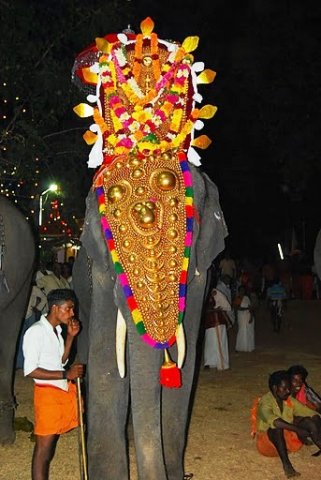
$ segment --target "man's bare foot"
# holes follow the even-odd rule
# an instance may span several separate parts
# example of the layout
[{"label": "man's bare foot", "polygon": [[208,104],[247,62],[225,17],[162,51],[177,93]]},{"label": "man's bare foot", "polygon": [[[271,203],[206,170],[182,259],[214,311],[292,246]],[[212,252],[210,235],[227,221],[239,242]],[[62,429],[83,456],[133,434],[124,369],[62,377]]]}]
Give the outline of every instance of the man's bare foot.
[{"label": "man's bare foot", "polygon": [[297,477],[301,475],[301,474],[294,469],[291,463],[287,463],[289,464],[283,464],[284,471],[287,478]]},{"label": "man's bare foot", "polygon": [[284,468],[285,474],[287,478],[291,478],[301,476],[301,474],[293,469],[293,467],[286,467],[288,468]]}]

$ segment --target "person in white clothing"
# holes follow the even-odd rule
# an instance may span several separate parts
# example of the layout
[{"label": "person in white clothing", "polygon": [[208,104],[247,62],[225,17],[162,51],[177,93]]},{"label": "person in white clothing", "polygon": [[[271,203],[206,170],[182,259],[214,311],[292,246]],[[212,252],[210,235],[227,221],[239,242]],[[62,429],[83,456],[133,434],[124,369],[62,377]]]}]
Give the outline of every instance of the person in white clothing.
[{"label": "person in white clothing", "polygon": [[254,322],[254,318],[251,307],[251,303],[250,298],[246,295],[246,291],[244,287],[240,285],[238,294],[234,301],[234,306],[236,313],[237,322],[238,326],[238,331],[236,341],[236,346],[235,348],[237,352],[252,352],[255,348],[255,341]]},{"label": "person in white clothing", "polygon": [[[74,317],[74,308],[75,296],[73,291],[69,289],[57,289],[50,292],[47,297],[49,312],[47,316],[42,315],[41,319],[33,324],[26,332],[23,339],[24,367],[24,375],[34,379],[34,399],[35,421],[34,431],[36,439],[32,462],[32,480],[48,480],[50,463],[54,455],[56,444],[60,435],[79,425],[76,386],[70,381],[83,376],[84,366],[80,364],[74,364],[67,370],[63,369],[67,363],[73,340],[80,330],[79,322]],[[67,333],[65,343],[62,335],[61,323],[67,327]]]},{"label": "person in white clothing", "polygon": [[22,369],[24,360],[22,346],[23,337],[27,329],[40,318],[41,314],[47,312],[47,300],[46,296],[42,290],[38,286],[34,284],[32,287],[31,293],[29,299],[27,310],[19,337],[16,356],[16,369]]},{"label": "person in white clothing", "polygon": [[71,289],[69,282],[62,275],[62,265],[56,261],[53,266],[53,273],[47,275],[43,275],[42,277],[37,280],[37,285],[44,291],[47,296],[50,291],[56,289]]},{"label": "person in white clothing", "polygon": [[231,309],[231,306],[224,294],[215,288],[211,292],[209,296],[205,317],[205,330],[204,357],[204,368],[216,368],[219,370],[225,370],[229,369],[229,355],[227,330],[231,325],[229,318],[227,314]]},{"label": "person in white clothing", "polygon": [[[224,294],[228,301],[231,307],[232,303],[232,299],[231,286],[232,279],[229,275],[223,274],[219,279],[216,286],[216,290],[218,290]],[[228,316],[232,325],[234,325],[235,321],[235,314],[234,310],[231,308],[228,310],[226,310]]]}]

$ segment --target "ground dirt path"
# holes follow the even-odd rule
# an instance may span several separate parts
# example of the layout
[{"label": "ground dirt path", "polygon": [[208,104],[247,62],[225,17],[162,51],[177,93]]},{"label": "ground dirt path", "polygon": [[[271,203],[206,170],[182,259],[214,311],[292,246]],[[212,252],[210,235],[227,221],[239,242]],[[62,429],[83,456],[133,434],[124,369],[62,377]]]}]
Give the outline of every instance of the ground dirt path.
[{"label": "ground dirt path", "polygon": [[[280,480],[285,479],[279,460],[275,458],[264,458],[256,452],[254,441],[250,438],[250,410],[253,399],[267,391],[267,377],[272,371],[285,368],[295,363],[303,363],[309,372],[309,382],[317,391],[321,392],[321,301],[313,301],[307,302],[294,300],[289,303],[287,314],[287,325],[283,327],[280,334],[273,333],[268,315],[263,305],[259,309],[256,316],[256,351],[251,353],[235,353],[233,349],[235,344],[235,328],[230,332],[231,366],[230,371],[201,370],[195,398],[186,454],[186,471],[193,472],[195,480]],[[30,434],[18,431],[15,445],[0,448],[0,480],[30,480],[30,467],[33,445],[29,438]],[[50,480],[79,480],[78,445],[78,435],[76,430],[61,437],[58,445],[56,455],[52,463]],[[291,457],[294,467],[302,474],[301,479],[321,480],[321,458],[310,457],[316,447],[305,447]],[[15,390],[19,406],[17,412],[18,417],[26,416],[33,421],[32,402],[32,381],[23,378],[18,370],[15,382]],[[132,471],[132,480],[137,480],[134,465]],[[133,450],[131,446],[131,458],[133,458]]]}]

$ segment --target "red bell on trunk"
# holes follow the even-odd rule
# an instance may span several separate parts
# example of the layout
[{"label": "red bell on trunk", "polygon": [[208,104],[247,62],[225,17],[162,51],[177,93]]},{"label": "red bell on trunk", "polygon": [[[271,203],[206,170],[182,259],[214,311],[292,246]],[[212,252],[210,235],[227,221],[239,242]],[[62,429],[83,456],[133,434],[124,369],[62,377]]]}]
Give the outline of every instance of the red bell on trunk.
[{"label": "red bell on trunk", "polygon": [[177,367],[176,363],[172,361],[166,349],[164,351],[164,362],[161,368],[160,373],[160,383],[163,387],[172,388],[179,388],[182,386],[181,373],[180,369]]}]

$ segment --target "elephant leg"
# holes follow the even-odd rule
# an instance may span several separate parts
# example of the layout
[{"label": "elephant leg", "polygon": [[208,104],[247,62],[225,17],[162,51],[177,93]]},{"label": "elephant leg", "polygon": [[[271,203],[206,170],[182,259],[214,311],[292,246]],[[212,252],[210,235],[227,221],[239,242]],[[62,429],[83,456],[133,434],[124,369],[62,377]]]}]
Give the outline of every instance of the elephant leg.
[{"label": "elephant leg", "polygon": [[[191,408],[190,401],[193,385],[196,360],[196,350],[203,304],[203,298],[206,285],[206,274],[202,274],[198,276],[195,276],[188,288],[185,318],[184,319],[184,327],[186,338],[186,357],[184,365],[182,369],[182,387],[179,389],[170,389],[164,388],[162,395],[162,430],[164,451],[168,480],[183,480],[184,472],[184,455],[186,444]],[[171,357],[175,358],[174,351]]]},{"label": "elephant leg", "polygon": [[88,379],[88,408],[87,412],[88,434],[88,467],[90,480],[129,480],[128,457],[128,452],[126,435],[129,395],[129,382],[128,377],[121,379],[117,369],[115,349],[115,333],[117,310],[113,296],[113,283],[109,277],[108,272],[104,271],[94,264],[92,270],[94,283],[91,314],[89,328],[89,335],[90,341],[89,345],[87,375]]},{"label": "elephant leg", "polygon": [[161,431],[161,387],[159,383],[159,371],[162,364],[163,356],[163,352],[153,349],[141,340],[132,321],[128,325],[128,335],[130,370],[130,386],[132,410],[132,417],[137,464],[138,474],[139,480],[167,480],[163,454]]},{"label": "elephant leg", "polygon": [[15,409],[15,404],[13,390],[14,368],[16,345],[22,321],[23,314],[29,292],[31,274],[22,287],[17,296],[8,306],[5,310],[1,312],[0,321],[0,325],[1,331],[6,332],[2,339],[2,348],[0,348],[0,444],[10,444],[14,442],[15,438],[15,434],[13,426]]}]

